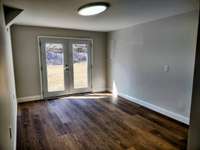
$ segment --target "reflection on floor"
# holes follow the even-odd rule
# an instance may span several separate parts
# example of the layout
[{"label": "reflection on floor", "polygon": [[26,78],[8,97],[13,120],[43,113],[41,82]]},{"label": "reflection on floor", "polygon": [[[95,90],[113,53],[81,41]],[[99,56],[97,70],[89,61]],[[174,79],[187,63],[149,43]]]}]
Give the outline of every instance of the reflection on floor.
[{"label": "reflection on floor", "polygon": [[82,94],[75,96],[70,96],[62,98],[46,101],[29,102],[27,103],[19,104],[18,113],[17,150],[41,150],[39,149],[47,150],[96,150],[94,149],[102,150],[121,150],[125,149],[132,150],[157,150],[155,149],[164,150],[186,149],[187,130],[187,126],[168,118],[158,114],[136,104],[120,98],[113,98],[110,93],[96,93],[92,94]]}]

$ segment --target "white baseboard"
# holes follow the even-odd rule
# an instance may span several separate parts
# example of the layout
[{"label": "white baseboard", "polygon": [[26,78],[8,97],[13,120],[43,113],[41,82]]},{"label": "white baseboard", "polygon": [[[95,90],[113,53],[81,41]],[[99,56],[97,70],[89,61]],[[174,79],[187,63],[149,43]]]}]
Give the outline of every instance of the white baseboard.
[{"label": "white baseboard", "polygon": [[18,103],[24,102],[35,101],[43,99],[44,98],[40,95],[37,95],[33,96],[23,97],[17,98]]},{"label": "white baseboard", "polygon": [[165,109],[160,107],[147,102],[146,101],[131,97],[131,96],[121,93],[118,93],[119,96],[124,98],[128,100],[143,106],[148,108],[152,110],[162,114],[169,117],[184,123],[188,125],[189,125],[189,118],[186,117],[181,115]]}]

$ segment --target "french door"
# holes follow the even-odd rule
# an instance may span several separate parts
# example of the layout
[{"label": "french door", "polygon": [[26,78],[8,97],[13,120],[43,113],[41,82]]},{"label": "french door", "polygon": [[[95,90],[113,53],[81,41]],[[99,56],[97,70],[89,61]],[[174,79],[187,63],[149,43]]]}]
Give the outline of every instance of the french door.
[{"label": "french door", "polygon": [[39,38],[40,46],[41,62],[42,82],[42,86],[43,94],[44,98],[54,97],[62,95],[72,94],[76,93],[91,92],[91,40],[79,39],[54,38],[41,37]]}]

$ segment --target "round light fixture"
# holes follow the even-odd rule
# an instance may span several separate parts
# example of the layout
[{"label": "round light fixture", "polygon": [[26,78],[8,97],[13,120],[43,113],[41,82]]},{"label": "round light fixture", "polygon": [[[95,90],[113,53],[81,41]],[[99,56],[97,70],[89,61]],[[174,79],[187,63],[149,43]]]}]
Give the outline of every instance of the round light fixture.
[{"label": "round light fixture", "polygon": [[81,6],[78,10],[78,14],[84,16],[90,16],[99,14],[103,12],[110,6],[109,3],[101,2],[97,2],[95,3],[91,3]]}]

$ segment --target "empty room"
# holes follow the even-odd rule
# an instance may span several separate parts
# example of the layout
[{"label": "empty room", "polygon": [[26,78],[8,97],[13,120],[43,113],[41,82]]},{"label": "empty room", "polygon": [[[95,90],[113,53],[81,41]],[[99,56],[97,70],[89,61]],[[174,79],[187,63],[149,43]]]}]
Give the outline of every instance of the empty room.
[{"label": "empty room", "polygon": [[199,0],[73,0],[0,0],[0,150],[200,150],[200,55]]}]

